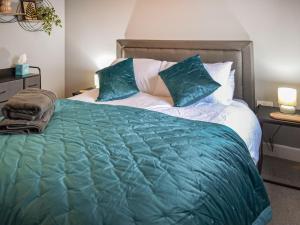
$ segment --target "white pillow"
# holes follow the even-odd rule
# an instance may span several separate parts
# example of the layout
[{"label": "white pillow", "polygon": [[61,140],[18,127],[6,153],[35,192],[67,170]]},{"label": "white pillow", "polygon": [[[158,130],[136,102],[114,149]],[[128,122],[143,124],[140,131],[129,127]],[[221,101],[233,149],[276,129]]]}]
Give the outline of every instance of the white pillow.
[{"label": "white pillow", "polygon": [[232,70],[229,77],[228,84],[227,92],[228,98],[229,99],[232,101],[234,97],[235,85],[235,70]]},{"label": "white pillow", "polygon": [[[138,59],[133,59],[134,71],[135,75],[136,83],[140,91],[143,92],[150,94],[153,94],[155,87],[157,83],[157,79],[160,78],[158,74],[160,70],[162,61],[160,61],[152,59],[146,59],[136,58]],[[126,59],[124,58],[120,58],[115,60],[112,64],[113,65]]]},{"label": "white pillow", "polygon": [[215,81],[217,81],[221,86],[214,92],[210,95],[203,99],[204,102],[213,103],[218,103],[226,105],[230,104],[232,100],[232,98],[230,98],[230,94],[229,81],[231,72],[232,62],[227,62],[223,63],[209,64],[204,64],[205,67]]},{"label": "white pillow", "polygon": [[[153,95],[156,96],[171,97],[171,95],[167,87],[164,82],[158,74],[157,84],[156,82],[155,88],[153,92]],[[174,62],[162,61],[160,71],[163,71],[176,64],[178,62]]]},{"label": "white pillow", "polygon": [[[231,70],[232,62],[223,62],[225,63],[204,64],[205,67],[213,79],[221,85],[221,87],[219,88],[213,93],[209,96],[202,100],[200,101],[210,102],[214,102],[224,104],[230,104],[232,97],[230,100],[230,95],[225,93],[229,92],[228,87],[228,82],[230,75]],[[157,80],[157,82],[153,95],[159,96],[170,97],[170,93],[168,89],[161,78],[159,77]],[[162,64],[160,72],[176,64],[176,62],[169,62],[163,61]]]},{"label": "white pillow", "polygon": [[234,73],[235,75],[235,70],[234,70],[230,72],[230,75],[225,85],[223,85],[213,93],[202,100],[200,100],[206,102],[211,103],[219,103],[224,105],[228,105],[231,104],[233,99],[235,86],[235,80]]}]

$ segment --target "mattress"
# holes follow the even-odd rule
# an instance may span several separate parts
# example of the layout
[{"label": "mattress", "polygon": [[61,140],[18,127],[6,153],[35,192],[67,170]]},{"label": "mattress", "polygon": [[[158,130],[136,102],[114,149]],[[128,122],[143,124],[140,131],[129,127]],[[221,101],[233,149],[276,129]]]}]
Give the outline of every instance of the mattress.
[{"label": "mattress", "polygon": [[202,103],[202,102],[186,107],[180,108],[171,106],[173,105],[172,98],[168,97],[160,97],[141,92],[135,95],[125,99],[105,102],[95,102],[99,92],[97,88],[84,93],[70,98],[70,99],[99,104],[119,105],[140,108],[163,113],[169,115],[192,120],[208,122],[220,124],[227,126],[234,130],[242,139],[246,144],[253,160],[257,164],[259,160],[259,151],[262,133],[258,120],[253,112],[244,101],[238,100],[234,100],[230,105],[226,105],[210,103]]}]

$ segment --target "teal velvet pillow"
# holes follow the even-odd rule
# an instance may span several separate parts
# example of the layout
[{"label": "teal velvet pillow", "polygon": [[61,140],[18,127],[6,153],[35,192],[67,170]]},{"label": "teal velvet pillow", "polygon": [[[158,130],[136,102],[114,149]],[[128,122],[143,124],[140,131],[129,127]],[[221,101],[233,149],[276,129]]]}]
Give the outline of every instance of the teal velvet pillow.
[{"label": "teal velvet pillow", "polygon": [[192,57],[188,58],[161,72],[159,74],[169,90],[174,102],[174,106],[181,107],[188,106],[202,99],[211,94],[221,86],[221,85],[213,80],[205,68],[198,54]]},{"label": "teal velvet pillow", "polygon": [[133,63],[133,58],[128,59],[120,62],[116,64],[109,67],[103,69],[97,72],[99,79],[100,86],[99,95],[96,101],[106,101],[122,99],[129,97],[139,92],[138,88],[136,84]]}]

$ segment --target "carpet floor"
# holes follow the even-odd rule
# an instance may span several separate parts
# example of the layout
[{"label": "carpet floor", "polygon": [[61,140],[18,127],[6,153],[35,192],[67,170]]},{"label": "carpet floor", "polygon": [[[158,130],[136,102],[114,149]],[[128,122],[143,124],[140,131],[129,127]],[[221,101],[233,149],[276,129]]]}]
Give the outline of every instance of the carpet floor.
[{"label": "carpet floor", "polygon": [[[273,217],[272,221],[269,225],[300,225],[300,191],[264,182],[267,189],[271,203],[273,213]],[[282,182],[288,184],[300,187],[300,163],[293,162],[291,161],[265,156],[264,160],[262,176],[266,179],[273,180],[278,182]]]}]

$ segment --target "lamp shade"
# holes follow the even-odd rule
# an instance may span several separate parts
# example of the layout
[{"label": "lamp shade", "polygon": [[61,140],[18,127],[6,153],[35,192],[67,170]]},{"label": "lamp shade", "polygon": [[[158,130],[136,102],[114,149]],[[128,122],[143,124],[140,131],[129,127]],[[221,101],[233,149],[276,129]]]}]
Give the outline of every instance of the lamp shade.
[{"label": "lamp shade", "polygon": [[279,105],[290,106],[291,106],[295,107],[297,104],[297,90],[292,88],[288,88],[280,87],[282,88],[278,88],[278,101]]},{"label": "lamp shade", "polygon": [[100,75],[96,74],[94,76],[94,86],[97,88],[99,88],[100,84],[99,86],[99,76]]}]

